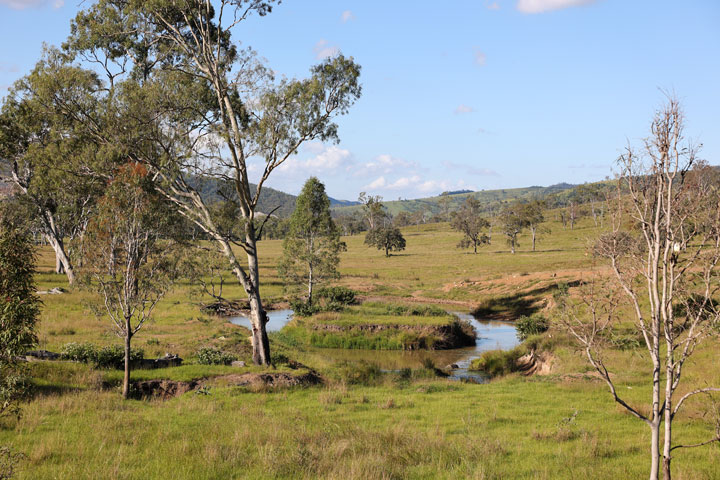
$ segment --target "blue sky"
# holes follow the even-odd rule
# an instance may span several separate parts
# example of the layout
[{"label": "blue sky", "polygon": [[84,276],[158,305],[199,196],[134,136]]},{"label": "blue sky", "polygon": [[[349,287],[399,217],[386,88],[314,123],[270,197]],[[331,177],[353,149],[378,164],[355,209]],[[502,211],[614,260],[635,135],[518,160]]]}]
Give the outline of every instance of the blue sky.
[{"label": "blue sky", "polygon": [[[270,16],[249,20],[236,31],[235,38],[255,49],[276,72],[292,77],[306,76],[311,65],[339,50],[362,65],[363,97],[340,122],[340,145],[311,144],[270,178],[269,186],[297,194],[307,176],[317,175],[335,198],[355,199],[360,191],[383,195],[387,200],[434,195],[449,189],[489,189],[599,180],[612,174],[613,163],[628,141],[637,145],[646,134],[653,111],[664,101],[661,89],[674,91],[682,101],[687,115],[687,136],[704,144],[701,157],[720,165],[720,0],[457,0],[453,2],[352,0],[285,0]],[[69,21],[83,4],[76,0],[0,0],[0,96],[10,84],[29,70],[40,55],[42,43],[60,44],[69,32]]]}]

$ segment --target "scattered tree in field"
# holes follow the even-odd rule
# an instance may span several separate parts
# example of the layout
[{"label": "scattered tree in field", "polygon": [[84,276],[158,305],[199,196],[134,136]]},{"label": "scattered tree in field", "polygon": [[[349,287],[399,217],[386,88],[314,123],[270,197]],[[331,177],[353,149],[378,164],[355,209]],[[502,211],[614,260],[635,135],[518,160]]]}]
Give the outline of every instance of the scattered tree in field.
[{"label": "scattered tree in field", "polygon": [[452,204],[452,199],[450,195],[442,195],[438,200],[438,204],[440,207],[441,213],[441,217],[442,221],[451,221],[450,208]]},{"label": "scattered tree in field", "polygon": [[164,203],[164,198],[153,189],[147,170],[143,165],[133,163],[122,167],[98,203],[97,212],[88,226],[85,257],[88,286],[98,291],[102,298],[102,309],[110,318],[116,334],[124,340],[124,361],[123,398],[128,398],[131,366],[131,340],[152,316],[154,308],[171,286],[178,273],[174,244],[170,238],[176,226],[176,218]]},{"label": "scattered tree in field", "polygon": [[36,294],[36,288],[34,280],[35,252],[30,236],[21,223],[12,219],[11,215],[4,215],[0,211],[0,416],[19,413],[19,398],[24,394],[27,385],[23,366],[16,358],[38,343],[35,328],[40,310],[40,302]]},{"label": "scattered tree in field", "polygon": [[[226,257],[228,268],[246,291],[251,310],[253,361],[257,364],[270,365],[270,347],[266,330],[267,317],[262,303],[258,258],[258,234],[262,227],[256,216],[261,192],[269,176],[307,141],[337,141],[338,129],[332,118],[346,112],[362,92],[358,81],[360,68],[352,59],[339,55],[326,59],[311,69],[310,79],[275,81],[272,71],[256,59],[251,49],[240,49],[232,40],[232,31],[253,14],[264,16],[272,11],[275,1],[200,0],[189,2],[162,0],[155,2],[128,2],[124,0],[99,0],[77,15],[72,25],[72,35],[65,45],[68,50],[98,64],[98,69],[106,73],[108,95],[118,99],[118,128],[95,129],[93,118],[85,123],[103,145],[123,145],[129,158],[148,166],[159,190],[175,205],[175,209],[198,227]],[[229,238],[220,231],[200,191],[193,186],[193,179],[204,176],[226,181],[235,190],[231,200],[237,204],[237,223],[244,232],[240,239]],[[258,183],[251,187],[248,176],[249,158],[261,161]],[[240,247],[248,263],[243,267],[232,246]]]},{"label": "scattered tree in field", "polygon": [[468,196],[460,209],[452,214],[451,227],[464,235],[457,248],[467,248],[472,247],[476,255],[478,245],[488,243],[488,237],[484,234],[484,230],[490,226],[489,222],[481,216],[481,203],[474,197]]},{"label": "scattered tree in field", "polygon": [[367,192],[361,192],[357,200],[363,205],[363,214],[366,221],[368,222],[369,230],[372,230],[378,227],[384,227],[389,215],[386,208],[382,202],[382,196],[378,195],[374,196],[365,194]]},{"label": "scattered tree in field", "polygon": [[357,213],[347,214],[337,215],[335,218],[335,222],[338,227],[342,229],[344,235],[353,235],[361,232],[367,229],[363,218]]},{"label": "scattered tree in field", "polygon": [[499,214],[499,218],[503,234],[506,236],[507,242],[511,249],[511,253],[514,254],[518,245],[519,245],[518,238],[519,234],[528,226],[528,219],[523,215],[522,208],[522,204],[518,203],[514,203],[505,207]]},{"label": "scattered tree in field", "polygon": [[391,251],[400,251],[405,249],[406,242],[399,229],[391,226],[392,227],[379,227],[369,231],[366,235],[365,242],[368,246],[375,246],[379,251],[384,249],[386,257],[389,257]]},{"label": "scattered tree in field", "polygon": [[330,202],[323,185],[316,177],[311,177],[305,184],[296,202],[296,207],[290,219],[289,231],[283,243],[283,256],[277,269],[288,285],[306,285],[307,303],[312,306],[314,286],[339,277],[338,265],[340,260],[339,253],[347,249],[345,243],[341,241],[339,232],[330,215]]},{"label": "scattered tree in field", "polygon": [[[595,254],[608,260],[614,274],[610,285],[594,282],[585,289],[580,306],[566,300],[565,324],[583,348],[590,363],[606,383],[614,400],[633,415],[647,424],[650,430],[650,480],[658,479],[661,458],[664,479],[671,479],[671,456],[678,449],[720,442],[720,429],[704,438],[681,445],[675,441],[673,433],[674,421],[690,399],[705,397],[720,390],[720,386],[702,385],[695,389],[682,388],[681,378],[686,378],[690,358],[704,339],[716,333],[720,311],[717,304],[718,278],[717,264],[720,259],[720,194],[717,185],[711,182],[710,168],[697,160],[695,147],[683,141],[683,113],[677,100],[670,97],[668,103],[656,113],[651,126],[651,134],[641,152],[630,148],[620,158],[621,175],[616,196],[609,200],[608,208],[612,221],[612,231],[601,236],[594,248]],[[629,304],[632,317],[648,351],[647,388],[651,392],[646,407],[634,406],[624,400],[616,378],[610,374],[600,341],[610,334],[616,322],[626,322],[626,316],[618,314],[621,297]]]},{"label": "scattered tree in field", "polygon": [[564,231],[567,227],[567,211],[565,208],[561,208],[558,212],[558,216],[560,221],[561,221]]},{"label": "scattered tree in field", "polygon": [[567,220],[569,222],[571,230],[574,230],[574,225],[580,214],[579,206],[575,199],[571,199],[568,203],[566,210]]},{"label": "scattered tree in field", "polygon": [[520,205],[518,208],[519,215],[523,218],[531,234],[532,244],[532,251],[536,251],[536,241],[538,234],[549,230],[541,225],[545,220],[544,215],[544,211],[546,207],[546,203],[541,200],[536,200]]},{"label": "scattered tree in field", "polygon": [[402,211],[393,217],[393,225],[397,227],[401,227],[410,226],[413,221],[412,216],[408,212]]},{"label": "scattered tree in field", "polygon": [[598,219],[602,216],[604,207],[602,202],[604,199],[604,193],[598,184],[585,184],[577,187],[575,193],[581,202],[589,205],[594,224],[597,228],[598,224]]}]

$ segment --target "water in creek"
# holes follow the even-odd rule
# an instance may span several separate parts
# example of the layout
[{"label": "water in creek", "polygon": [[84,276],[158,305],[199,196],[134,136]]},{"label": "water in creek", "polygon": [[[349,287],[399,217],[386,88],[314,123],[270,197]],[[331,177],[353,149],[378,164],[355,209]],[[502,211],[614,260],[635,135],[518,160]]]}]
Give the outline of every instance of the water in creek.
[{"label": "water in creek", "polygon": [[[432,359],[436,366],[443,368],[455,364],[458,368],[452,370],[452,377],[458,379],[468,379],[481,382],[486,379],[482,374],[468,370],[471,361],[487,350],[499,349],[508,350],[519,344],[514,324],[509,322],[480,320],[467,313],[452,312],[460,318],[471,322],[475,328],[477,337],[475,346],[448,350],[391,351],[335,349],[313,349],[313,354],[335,361],[365,361],[375,363],[385,370],[398,370],[404,368],[419,368],[427,357]],[[292,310],[267,311],[269,319],[267,325],[268,331],[277,331],[283,328],[292,318]],[[231,318],[231,323],[250,328],[250,320],[245,315]]]}]

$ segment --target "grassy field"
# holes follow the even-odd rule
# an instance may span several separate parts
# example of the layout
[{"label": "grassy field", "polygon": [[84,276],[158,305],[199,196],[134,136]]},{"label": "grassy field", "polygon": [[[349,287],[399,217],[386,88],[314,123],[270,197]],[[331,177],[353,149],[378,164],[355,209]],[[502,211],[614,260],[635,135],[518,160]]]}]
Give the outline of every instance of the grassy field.
[{"label": "grassy field", "polygon": [[[324,386],[286,389],[231,387],[212,380],[239,369],[194,364],[194,352],[202,346],[214,346],[248,360],[247,330],[201,312],[200,305],[206,300],[182,283],[158,307],[155,320],[135,338],[135,345],[144,349],[147,357],[171,352],[181,354],[189,365],[173,369],[134,371],[133,380],[160,378],[184,381],[207,378],[207,396],[191,393],[165,401],[121,400],[117,387],[119,372],[95,370],[85,365],[63,362],[31,365],[37,393],[23,405],[21,420],[5,419],[0,430],[0,441],[27,455],[17,479],[149,479],[308,478],[377,479],[404,478],[551,479],[644,477],[649,463],[647,427],[614,404],[606,388],[591,372],[579,351],[554,327],[548,333],[548,342],[555,344],[552,374],[527,378],[514,374],[480,386],[438,378],[418,364],[414,370],[383,374],[370,365],[333,362],[290,342],[281,334],[270,337],[275,351],[315,368],[328,380]],[[358,290],[370,310],[383,303],[435,305],[453,311],[470,311],[480,306],[497,318],[514,318],[521,312],[538,311],[553,318],[552,292],[560,281],[570,284],[588,276],[595,265],[585,248],[598,231],[587,218],[572,232],[551,221],[552,232],[539,240],[537,253],[528,251],[529,239],[522,238],[519,253],[511,255],[499,235],[477,255],[454,248],[461,237],[442,223],[404,229],[408,250],[385,259],[383,252],[363,246],[363,236],[347,237],[348,251],[342,255],[342,285]],[[41,347],[56,351],[68,342],[119,343],[106,320],[94,317],[88,305],[92,296],[80,289],[65,294],[43,296],[44,306],[40,328]],[[642,349],[612,349],[606,352],[623,397],[638,405],[650,396],[646,386],[647,356]],[[720,445],[676,452],[673,466],[676,479],[720,479]],[[684,387],[720,383],[717,341],[701,347],[686,370]],[[675,429],[679,442],[695,442],[712,434],[699,398],[678,418]],[[264,297],[279,300],[283,294],[274,266],[281,251],[280,241],[263,241],[260,246]],[[39,290],[65,285],[64,278],[50,273],[51,253],[45,250],[40,260]],[[227,297],[243,298],[240,288],[233,285],[225,288]],[[239,371],[260,372],[254,366]]]}]

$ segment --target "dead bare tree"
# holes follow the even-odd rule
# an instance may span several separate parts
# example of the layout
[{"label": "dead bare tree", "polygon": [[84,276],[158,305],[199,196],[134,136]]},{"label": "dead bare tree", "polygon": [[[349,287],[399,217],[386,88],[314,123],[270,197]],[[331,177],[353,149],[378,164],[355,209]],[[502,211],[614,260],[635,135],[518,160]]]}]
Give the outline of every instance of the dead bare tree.
[{"label": "dead bare tree", "polygon": [[670,480],[672,452],[681,448],[696,447],[720,441],[720,429],[711,437],[692,444],[673,443],[673,421],[689,399],[701,394],[720,392],[720,388],[711,386],[680,390],[684,367],[700,343],[716,331],[720,314],[715,298],[719,288],[717,264],[720,259],[720,198],[717,185],[712,182],[709,167],[697,159],[695,146],[685,142],[683,134],[683,112],[677,99],[669,95],[667,104],[656,113],[651,125],[651,136],[647,138],[641,152],[629,147],[619,160],[621,170],[616,194],[609,199],[608,208],[612,222],[612,230],[600,238],[593,249],[596,255],[609,261],[617,289],[627,302],[651,359],[648,374],[652,388],[649,413],[627,403],[621,397],[603,359],[601,342],[618,317],[618,299],[607,284],[584,289],[581,304],[572,306],[569,301],[566,306],[564,324],[583,347],[590,363],[607,384],[615,401],[647,424],[651,432],[651,480],[658,479],[661,458],[664,479]]}]

